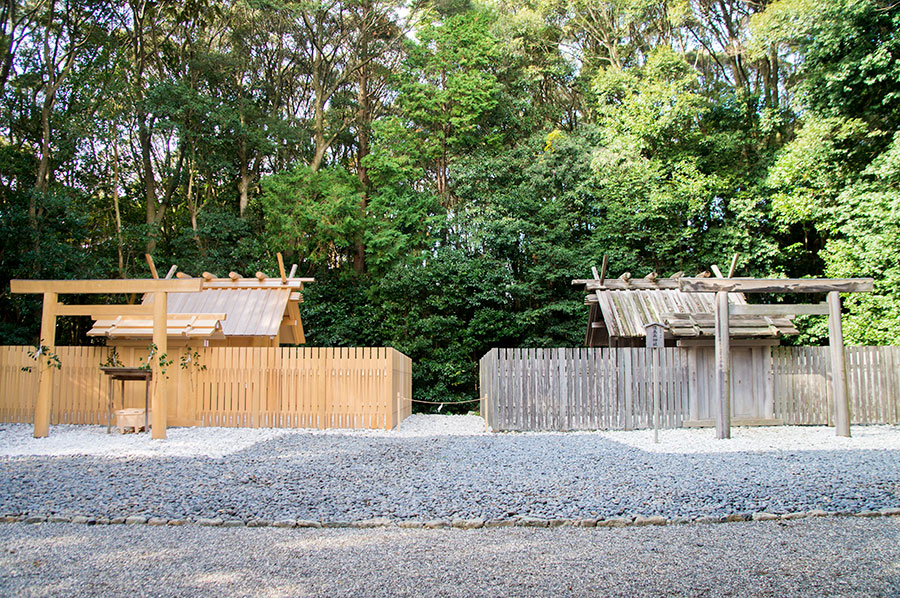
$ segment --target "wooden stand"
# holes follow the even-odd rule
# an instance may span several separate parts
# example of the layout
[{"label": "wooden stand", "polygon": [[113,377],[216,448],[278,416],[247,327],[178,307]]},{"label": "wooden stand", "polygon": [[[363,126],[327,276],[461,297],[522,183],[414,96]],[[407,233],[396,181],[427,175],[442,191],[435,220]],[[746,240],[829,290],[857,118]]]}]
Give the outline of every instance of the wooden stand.
[{"label": "wooden stand", "polygon": [[123,434],[127,431],[134,431],[135,433],[142,429],[147,432],[148,418],[147,410],[135,409],[123,409],[115,411],[116,425]]},{"label": "wooden stand", "polygon": [[[107,434],[111,432],[111,423],[114,410],[114,384],[117,380],[121,382],[122,404],[123,410],[125,410],[125,392],[124,387],[126,381],[145,381],[145,406],[143,412],[143,430],[148,431],[150,385],[153,375],[151,370],[140,368],[118,367],[100,367],[101,371],[109,377],[109,385],[107,406],[108,410],[107,421]],[[117,426],[121,427],[139,427],[132,422],[132,413],[127,413],[128,423],[122,424],[119,419],[119,412],[115,411]],[[126,410],[130,412],[135,410]]]}]

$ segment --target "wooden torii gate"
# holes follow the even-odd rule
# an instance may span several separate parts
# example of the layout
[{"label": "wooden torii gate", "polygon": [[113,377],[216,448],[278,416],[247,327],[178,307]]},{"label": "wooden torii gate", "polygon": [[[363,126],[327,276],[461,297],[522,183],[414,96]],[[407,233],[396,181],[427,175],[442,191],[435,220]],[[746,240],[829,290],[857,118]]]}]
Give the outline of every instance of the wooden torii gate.
[{"label": "wooden torii gate", "polygon": [[[203,278],[193,279],[60,280],[11,280],[10,285],[12,293],[43,294],[43,300],[40,343],[53,350],[55,346],[56,319],[60,316],[153,316],[152,342],[157,346],[157,357],[167,353],[167,292],[201,292],[204,282]],[[47,437],[49,433],[51,397],[53,382],[53,369],[39,359],[39,387],[34,416],[34,438]],[[152,439],[166,439],[167,404],[166,379],[161,373],[158,358],[150,364],[155,382],[151,401],[152,417]],[[124,305],[66,305],[58,303],[59,294],[138,294],[151,293],[153,298],[152,304]]]},{"label": "wooden torii gate", "polygon": [[[809,314],[829,315],[829,337],[835,407],[835,429],[838,436],[850,437],[850,419],[849,396],[842,330],[840,293],[857,292],[871,292],[874,288],[874,280],[869,278],[835,279],[763,279],[741,278],[679,278],[677,287],[683,292],[701,292],[716,293],[715,319],[716,393],[718,397],[716,419],[716,436],[720,439],[731,438],[730,371],[730,350],[729,315],[764,315],[775,316]],[[827,301],[823,304],[807,304],[731,305],[728,300],[728,292],[755,293],[827,293]]]}]

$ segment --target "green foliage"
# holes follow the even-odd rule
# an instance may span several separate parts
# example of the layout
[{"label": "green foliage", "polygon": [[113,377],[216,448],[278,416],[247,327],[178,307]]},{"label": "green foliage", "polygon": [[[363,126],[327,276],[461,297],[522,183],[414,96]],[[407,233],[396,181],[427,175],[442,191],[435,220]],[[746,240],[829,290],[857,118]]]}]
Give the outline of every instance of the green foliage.
[{"label": "green foliage", "polygon": [[845,188],[841,194],[833,218],[836,236],[829,240],[822,254],[826,267],[826,274],[835,277],[870,276],[875,278],[875,293],[849,295],[844,301],[851,313],[845,318],[845,334],[849,342],[861,344],[900,344],[900,281],[900,180],[900,134],[896,134],[889,148],[864,170],[859,180]]},{"label": "green foliage", "polygon": [[[769,3],[620,0],[604,2],[449,0],[399,11],[397,1],[310,3],[269,2],[112,4],[92,1],[38,6],[21,23],[9,73],[0,80],[0,277],[11,278],[146,277],[143,252],[192,274],[274,272],[276,251],[317,281],[305,289],[301,308],[309,345],[394,346],[413,357],[416,399],[452,401],[477,397],[477,359],[492,347],[555,347],[581,344],[586,316],[581,292],[570,285],[609,255],[612,275],[703,271],[739,252],[740,276],[874,276],[876,293],[846,296],[846,336],[850,342],[900,343],[900,272],[898,268],[900,161],[900,12],[886,0],[775,0]],[[40,297],[13,295],[0,288],[0,343],[32,344],[38,335]],[[56,335],[61,345],[82,343],[89,321],[63,318]],[[798,318],[802,343],[825,338],[823,318]],[[199,354],[190,350],[178,365],[195,369]],[[165,370],[172,360],[153,354]]]},{"label": "green foliage", "polygon": [[208,366],[200,363],[200,353],[189,346],[187,346],[179,361],[182,370],[195,371],[206,371]]},{"label": "green foliage", "polygon": [[500,264],[486,256],[478,256],[461,249],[443,248],[418,264],[405,264],[397,267],[379,281],[372,291],[372,299],[380,306],[383,318],[378,324],[378,332],[393,346],[411,357],[416,365],[413,369],[415,396],[419,400],[442,401],[468,399],[477,380],[477,360],[492,346],[509,344],[516,341],[515,313],[511,310],[510,277]]},{"label": "green foliage", "polygon": [[151,343],[148,347],[148,355],[145,362],[144,358],[140,358],[141,365],[137,367],[142,369],[149,370],[153,367],[154,362],[156,362],[159,368],[161,375],[168,378],[167,371],[168,367],[174,363],[174,360],[170,358],[167,353],[159,353],[159,348],[155,343]]},{"label": "green foliage", "polygon": [[754,26],[761,43],[784,44],[803,57],[799,67],[800,90],[803,103],[818,114],[830,117],[863,119],[875,128],[886,131],[896,130],[900,120],[900,11],[888,0],[778,0],[754,18]]},{"label": "green foliage", "polygon": [[124,367],[124,363],[120,359],[120,357],[116,347],[112,347],[108,352],[106,360],[100,364],[102,368],[103,367]]},{"label": "green foliage", "polygon": [[[104,268],[84,249],[93,245],[95,231],[88,226],[89,218],[88,208],[80,194],[72,193],[78,200],[63,191],[44,194],[29,189],[22,193],[15,192],[7,194],[5,203],[0,203],[0,277],[7,281],[18,278],[99,278]],[[11,295],[7,283],[0,292],[0,344],[33,344],[39,333],[41,297],[32,295]],[[79,322],[68,321],[62,323],[57,333],[57,344],[79,343],[86,331]],[[33,222],[28,215],[28,205],[32,200],[36,213]]]},{"label": "green foliage", "polygon": [[[49,347],[43,344],[43,339],[33,348],[30,348],[27,353],[31,359],[48,368],[61,369],[62,363],[58,355]],[[21,368],[22,371],[29,372],[33,372],[33,366],[26,366]]]},{"label": "green foliage", "polygon": [[223,275],[232,270],[250,275],[260,270],[270,271],[275,254],[286,247],[271,247],[265,233],[265,222],[257,205],[241,218],[233,208],[210,205],[199,215],[197,230],[185,226],[163,246],[165,251],[173,256],[181,271],[200,273],[207,271]]},{"label": "green foliage", "polygon": [[270,176],[262,181],[262,191],[257,201],[263,216],[270,246],[274,248],[290,247],[316,267],[329,266],[338,267],[346,258],[347,252],[361,231],[362,221],[360,206],[362,195],[358,179],[342,168],[327,168],[315,171],[305,166],[298,166],[290,171]]}]

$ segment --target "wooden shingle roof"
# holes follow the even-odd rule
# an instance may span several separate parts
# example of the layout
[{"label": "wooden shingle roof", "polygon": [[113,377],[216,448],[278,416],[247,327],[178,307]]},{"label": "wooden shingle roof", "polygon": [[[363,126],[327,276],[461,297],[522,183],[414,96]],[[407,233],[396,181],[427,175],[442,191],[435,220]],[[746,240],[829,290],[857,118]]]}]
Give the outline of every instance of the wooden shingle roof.
[{"label": "wooden shingle roof", "polygon": [[[601,270],[593,269],[594,278],[573,280],[573,284],[583,285],[587,293],[584,301],[589,307],[589,318],[585,342],[587,346],[601,346],[634,345],[646,338],[648,324],[665,324],[667,338],[715,338],[715,295],[711,293],[692,292],[681,288],[684,281],[703,280],[707,273],[696,279],[685,279],[678,273],[669,278],[659,278],[654,272],[643,279],[632,279],[628,272],[616,279],[606,279],[606,259]],[[793,315],[747,315],[732,314],[729,318],[730,336],[738,338],[776,339],[782,336],[799,334],[793,323]],[[747,305],[744,293],[728,292],[728,301],[734,305]],[[713,270],[719,278],[723,278],[721,272],[714,265]]]},{"label": "wooden shingle roof", "polygon": [[206,314],[225,313],[226,317],[222,324],[222,331],[226,337],[239,336],[277,336],[292,291],[290,288],[276,287],[274,288],[245,288],[209,289],[196,293],[171,293],[168,297],[167,309],[170,314],[177,313]]},{"label": "wooden shingle roof", "polygon": [[[211,340],[225,338],[223,331],[223,323],[225,315],[220,313],[199,315],[193,314],[175,314],[170,312],[167,319],[167,336],[191,339]],[[119,316],[114,318],[96,320],[92,328],[86,335],[93,337],[105,336],[112,339],[152,339],[153,333],[153,317],[131,317]]]},{"label": "wooden shingle roof", "polygon": [[[646,334],[646,325],[652,323],[668,324],[672,337],[693,337],[714,336],[714,294],[688,293],[672,289],[636,289],[631,290],[599,290],[587,297],[588,304],[596,301],[599,311],[610,337],[627,338],[643,338]],[[779,317],[755,316],[732,316],[730,320],[733,337],[776,337],[788,334],[799,334],[789,316]],[[729,301],[734,304],[747,304],[743,294],[735,293],[729,295]]]},{"label": "wooden shingle roof", "polygon": [[[198,292],[168,292],[166,300],[168,338],[196,339],[237,342],[229,346],[263,346],[280,343],[304,344],[305,338],[299,309],[304,283],[315,282],[312,278],[295,278],[296,264],[287,275],[280,253],[278,259],[280,276],[270,277],[260,271],[250,279],[233,272],[223,279],[204,271]],[[141,340],[152,338],[153,321],[149,311],[141,310],[138,316],[132,308],[129,315],[121,315],[130,310],[124,306],[121,314],[116,311],[115,306],[103,307],[102,316],[94,315],[95,323],[88,336],[105,336],[112,339]],[[191,279],[188,275],[177,271],[177,266],[172,266],[166,278]],[[142,300],[143,305],[153,305],[153,293],[147,293]],[[156,268],[151,257],[146,257],[153,276],[157,278]]]}]

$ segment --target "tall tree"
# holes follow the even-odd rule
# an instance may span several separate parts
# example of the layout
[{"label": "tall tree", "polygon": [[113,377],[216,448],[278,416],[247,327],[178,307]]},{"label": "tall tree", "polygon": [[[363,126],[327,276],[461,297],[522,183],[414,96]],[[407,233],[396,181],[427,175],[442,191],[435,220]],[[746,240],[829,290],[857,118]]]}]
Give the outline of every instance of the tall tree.
[{"label": "tall tree", "polygon": [[448,207],[454,201],[449,176],[451,160],[465,151],[496,140],[495,131],[488,127],[486,118],[498,105],[501,89],[496,70],[503,61],[501,49],[491,31],[493,16],[484,10],[449,16],[441,22],[425,23],[416,30],[416,42],[411,44],[400,82],[396,107],[409,122],[421,147],[421,158],[431,172],[437,193]]},{"label": "tall tree", "polygon": [[[353,113],[343,114],[336,106],[332,108],[332,123],[328,119],[329,105],[339,93],[362,78],[365,83],[372,72],[371,66],[379,57],[390,53],[403,41],[406,30],[395,23],[397,3],[366,0],[359,2],[347,2],[343,0],[319,0],[302,4],[298,16],[305,38],[302,48],[313,95],[312,127],[314,150],[309,166],[314,171],[319,169],[331,144],[354,120]],[[376,41],[380,43],[380,48],[372,47]],[[368,101],[368,93],[364,99]]]}]

